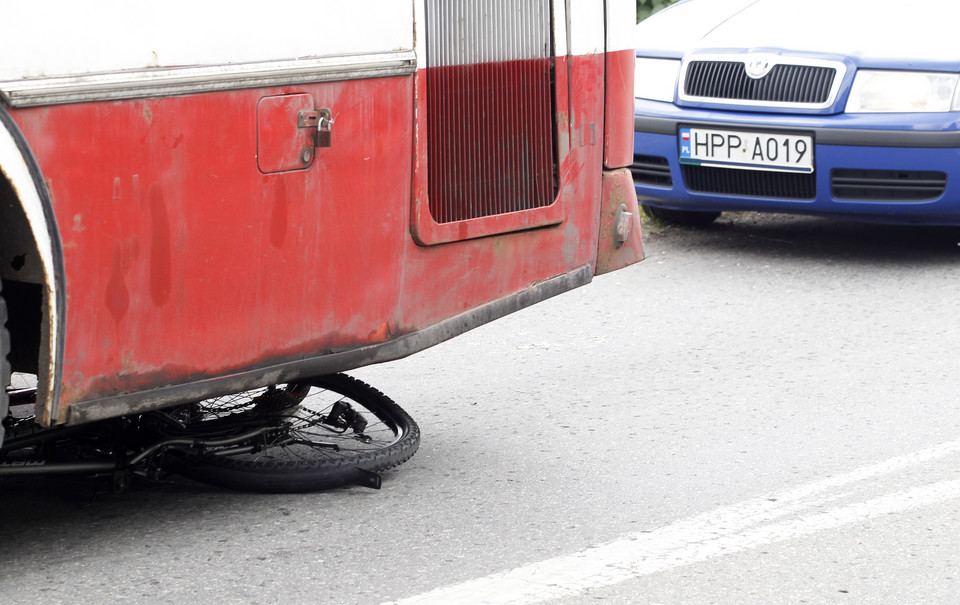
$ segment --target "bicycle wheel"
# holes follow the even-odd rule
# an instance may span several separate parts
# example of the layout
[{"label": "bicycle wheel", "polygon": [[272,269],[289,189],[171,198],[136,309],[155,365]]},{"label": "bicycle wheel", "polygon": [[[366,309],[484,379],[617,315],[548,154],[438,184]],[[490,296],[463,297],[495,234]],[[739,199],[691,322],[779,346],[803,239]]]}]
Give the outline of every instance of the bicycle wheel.
[{"label": "bicycle wheel", "polygon": [[[180,410],[190,437],[205,446],[169,450],[173,470],[189,478],[223,487],[264,492],[305,492],[356,483],[379,487],[377,472],[399,465],[413,456],[419,446],[420,436],[419,428],[409,415],[379,390],[342,373],[303,380],[281,388],[273,387],[203,401]],[[237,435],[251,434],[251,428],[257,435],[237,441]]]}]

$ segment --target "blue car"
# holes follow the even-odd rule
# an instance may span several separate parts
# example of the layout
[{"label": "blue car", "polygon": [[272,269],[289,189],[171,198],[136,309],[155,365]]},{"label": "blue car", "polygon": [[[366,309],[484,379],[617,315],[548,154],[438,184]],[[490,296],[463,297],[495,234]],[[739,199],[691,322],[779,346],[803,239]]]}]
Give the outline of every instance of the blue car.
[{"label": "blue car", "polygon": [[683,0],[636,25],[635,159],[632,167],[637,194],[646,213],[670,224],[708,225],[725,211],[782,212],[897,224],[960,225],[960,44],[956,42],[960,3],[956,0],[914,0],[908,3],[885,0]]}]

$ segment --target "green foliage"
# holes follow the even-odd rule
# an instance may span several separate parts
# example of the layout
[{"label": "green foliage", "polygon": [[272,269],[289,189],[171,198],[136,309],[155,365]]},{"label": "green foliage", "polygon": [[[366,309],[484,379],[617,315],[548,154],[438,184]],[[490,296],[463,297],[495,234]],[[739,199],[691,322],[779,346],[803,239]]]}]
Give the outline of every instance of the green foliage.
[{"label": "green foliage", "polygon": [[677,0],[637,0],[637,21],[639,22],[652,14],[671,4]]}]

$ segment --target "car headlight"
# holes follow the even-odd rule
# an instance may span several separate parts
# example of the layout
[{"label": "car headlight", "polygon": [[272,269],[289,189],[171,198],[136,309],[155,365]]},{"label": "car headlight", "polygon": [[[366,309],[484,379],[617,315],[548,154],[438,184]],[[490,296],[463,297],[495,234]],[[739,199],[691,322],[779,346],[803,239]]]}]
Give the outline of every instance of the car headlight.
[{"label": "car headlight", "polygon": [[946,112],[958,109],[957,88],[958,74],[930,72],[859,70],[855,77],[845,111],[849,113],[914,112]]},{"label": "car headlight", "polygon": [[640,98],[668,102],[673,102],[681,62],[677,60],[644,58],[637,58],[635,62],[635,97]]}]

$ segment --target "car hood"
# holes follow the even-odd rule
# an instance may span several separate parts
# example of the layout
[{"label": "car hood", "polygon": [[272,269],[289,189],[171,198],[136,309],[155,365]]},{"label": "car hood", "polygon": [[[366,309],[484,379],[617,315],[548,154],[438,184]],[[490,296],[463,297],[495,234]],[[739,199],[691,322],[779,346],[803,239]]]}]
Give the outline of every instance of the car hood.
[{"label": "car hood", "polygon": [[637,24],[635,43],[639,55],[677,57],[699,50],[745,49],[807,53],[848,57],[861,66],[882,65],[955,69],[960,65],[960,53],[955,42],[956,25],[960,19],[960,3],[955,0],[911,0],[908,11],[901,0],[807,0],[800,2],[781,0],[684,0]]}]

